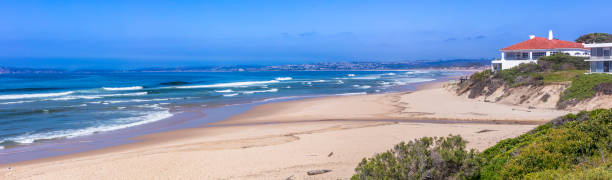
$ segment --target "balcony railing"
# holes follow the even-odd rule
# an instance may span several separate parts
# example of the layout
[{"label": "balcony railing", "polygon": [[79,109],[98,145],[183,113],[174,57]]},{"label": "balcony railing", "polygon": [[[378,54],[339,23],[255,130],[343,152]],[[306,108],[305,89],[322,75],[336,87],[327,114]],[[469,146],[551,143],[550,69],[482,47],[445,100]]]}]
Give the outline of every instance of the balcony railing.
[{"label": "balcony railing", "polygon": [[596,60],[607,59],[612,59],[612,56],[590,56],[590,59]]}]

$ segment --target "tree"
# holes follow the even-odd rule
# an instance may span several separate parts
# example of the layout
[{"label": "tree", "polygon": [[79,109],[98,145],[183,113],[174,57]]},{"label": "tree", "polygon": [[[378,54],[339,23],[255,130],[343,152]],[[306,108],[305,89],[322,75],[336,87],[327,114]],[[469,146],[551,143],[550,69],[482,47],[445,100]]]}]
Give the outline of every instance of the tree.
[{"label": "tree", "polygon": [[577,40],[576,38],[576,42],[581,43],[612,43],[612,34],[604,33],[591,33],[580,36]]}]

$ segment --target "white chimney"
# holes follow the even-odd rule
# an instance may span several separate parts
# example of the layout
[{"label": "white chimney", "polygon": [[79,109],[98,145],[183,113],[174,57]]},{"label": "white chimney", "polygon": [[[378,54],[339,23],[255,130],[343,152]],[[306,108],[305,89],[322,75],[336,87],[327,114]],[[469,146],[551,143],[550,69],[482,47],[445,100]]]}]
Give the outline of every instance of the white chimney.
[{"label": "white chimney", "polygon": [[529,39],[533,39],[537,36],[534,35],[529,35]]},{"label": "white chimney", "polygon": [[552,30],[549,30],[548,40],[553,40],[553,34]]}]

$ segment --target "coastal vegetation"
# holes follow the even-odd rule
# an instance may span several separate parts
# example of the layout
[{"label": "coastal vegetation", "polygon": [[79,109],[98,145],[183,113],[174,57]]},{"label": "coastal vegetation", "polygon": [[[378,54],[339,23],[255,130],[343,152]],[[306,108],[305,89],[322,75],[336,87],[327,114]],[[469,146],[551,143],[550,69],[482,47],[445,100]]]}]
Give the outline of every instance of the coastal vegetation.
[{"label": "coastal vegetation", "polygon": [[[556,104],[556,108],[563,109],[599,95],[612,95],[612,75],[606,74],[585,74],[588,67],[588,63],[584,61],[584,57],[577,57],[561,54],[554,55],[540,58],[538,64],[528,63],[511,68],[494,72],[490,70],[474,73],[468,82],[458,85],[457,93],[462,94],[467,92],[469,98],[475,98],[481,96],[489,96],[501,87],[505,88],[504,91],[514,88],[521,87],[542,87],[548,85],[561,85],[565,86],[564,91],[558,94],[559,100]],[[543,101],[549,98],[541,99]],[[549,93],[546,97],[550,97]]]},{"label": "coastal vegetation", "polygon": [[407,142],[402,142],[389,151],[378,154],[371,158],[362,160],[356,168],[356,173],[351,179],[440,179],[459,178],[463,179],[477,175],[480,161],[477,156],[479,154],[473,149],[466,151],[465,148],[467,142],[459,136],[451,135],[447,137],[426,137]]},{"label": "coastal vegetation", "polygon": [[612,75],[606,74],[583,74],[575,76],[572,80],[570,87],[564,91],[561,95],[560,102],[557,104],[561,107],[578,103],[579,101],[591,98],[599,94],[608,95],[612,94]]},{"label": "coastal vegetation", "polygon": [[371,158],[364,158],[356,168],[356,172],[351,179],[612,179],[612,109],[599,109],[591,111],[584,111],[577,114],[569,114],[537,127],[533,130],[515,138],[503,140],[482,152],[464,150],[466,142],[459,136],[452,136],[437,138],[422,138],[406,143],[402,142],[389,151],[378,154]]},{"label": "coastal vegetation", "polygon": [[591,33],[583,35],[576,39],[576,42],[581,43],[612,43],[612,34],[604,33]]}]

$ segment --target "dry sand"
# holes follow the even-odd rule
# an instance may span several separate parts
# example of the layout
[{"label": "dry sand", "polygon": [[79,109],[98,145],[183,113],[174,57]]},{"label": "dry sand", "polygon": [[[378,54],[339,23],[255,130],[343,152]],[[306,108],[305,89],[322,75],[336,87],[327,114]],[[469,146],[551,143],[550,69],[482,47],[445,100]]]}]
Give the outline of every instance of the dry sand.
[{"label": "dry sand", "polygon": [[[215,123],[216,127],[193,128],[148,135],[139,138],[141,142],[66,156],[56,157],[12,164],[0,165],[0,179],[284,179],[290,177],[297,179],[347,179],[353,174],[355,166],[364,157],[368,157],[391,148],[397,143],[425,136],[445,136],[449,134],[459,134],[469,141],[468,147],[482,150],[503,139],[517,136],[548,120],[568,112],[546,109],[532,109],[465,99],[454,95],[438,83],[434,86],[411,93],[399,93],[320,98],[269,104],[259,106],[248,112],[221,122]],[[480,123],[457,123],[441,121],[430,123],[417,122],[413,120],[440,120],[447,119],[466,121],[476,121]],[[329,169],[333,171],[321,175],[309,176],[305,172],[315,169]],[[386,120],[404,120],[392,122]]]}]

